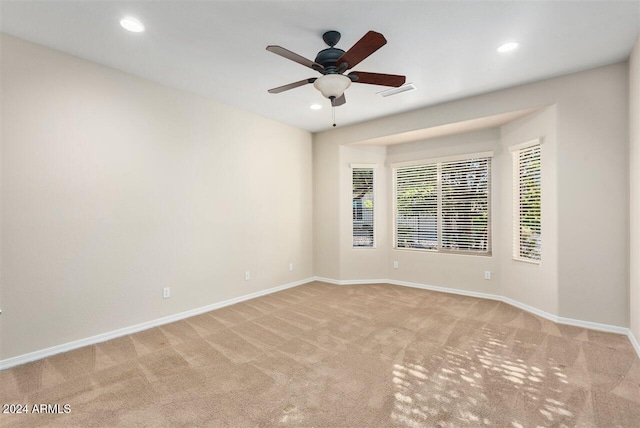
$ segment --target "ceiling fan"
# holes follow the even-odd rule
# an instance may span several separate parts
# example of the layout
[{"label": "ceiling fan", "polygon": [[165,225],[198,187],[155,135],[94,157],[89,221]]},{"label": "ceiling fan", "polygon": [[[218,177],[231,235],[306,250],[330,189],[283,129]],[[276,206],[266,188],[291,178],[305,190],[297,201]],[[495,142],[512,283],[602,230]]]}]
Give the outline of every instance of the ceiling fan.
[{"label": "ceiling fan", "polygon": [[266,49],[271,52],[310,68],[323,75],[318,78],[310,78],[268,90],[269,93],[278,93],[309,84],[313,83],[315,88],[319,90],[323,96],[331,100],[332,106],[336,107],[345,104],[346,100],[344,92],[353,82],[395,87],[402,86],[405,82],[406,76],[355,71],[351,71],[345,75],[346,71],[351,69],[386,44],[386,40],[382,34],[372,31],[368,32],[346,52],[334,46],[340,41],[341,34],[337,31],[328,31],[323,34],[322,38],[329,47],[319,52],[314,61],[305,58],[280,46],[269,45]]}]

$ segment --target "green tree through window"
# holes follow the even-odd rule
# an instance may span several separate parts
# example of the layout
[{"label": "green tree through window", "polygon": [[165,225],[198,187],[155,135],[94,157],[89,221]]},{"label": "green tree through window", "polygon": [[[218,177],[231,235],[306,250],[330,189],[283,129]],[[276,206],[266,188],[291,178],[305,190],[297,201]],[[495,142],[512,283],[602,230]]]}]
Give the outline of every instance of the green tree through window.
[{"label": "green tree through window", "polygon": [[352,201],[353,237],[353,247],[374,247],[374,172],[373,168],[352,168]]},{"label": "green tree through window", "polygon": [[427,249],[448,252],[475,253],[490,254],[490,179],[491,157],[483,157],[445,162],[438,162],[394,168],[395,197],[395,248]]},{"label": "green tree through window", "polygon": [[539,143],[513,152],[514,173],[514,258],[538,262],[541,260],[541,240],[542,236],[541,209],[541,145]]}]

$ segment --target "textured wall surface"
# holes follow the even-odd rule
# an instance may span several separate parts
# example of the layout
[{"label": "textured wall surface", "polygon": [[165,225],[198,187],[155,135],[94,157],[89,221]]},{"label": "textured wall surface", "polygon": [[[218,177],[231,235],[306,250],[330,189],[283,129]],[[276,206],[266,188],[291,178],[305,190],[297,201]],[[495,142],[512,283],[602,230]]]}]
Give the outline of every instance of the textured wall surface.
[{"label": "textured wall surface", "polygon": [[629,61],[629,71],[630,145],[630,272],[630,328],[636,339],[640,339],[640,37],[638,37]]},{"label": "textured wall surface", "polygon": [[[77,58],[7,36],[2,36],[2,135],[2,180],[1,355],[3,359],[211,304],[312,276],[312,153],[310,133]],[[162,300],[162,287],[171,287],[172,298]],[[244,281],[244,271],[251,271],[251,281]]]},{"label": "textured wall surface", "polygon": [[[438,105],[323,132],[314,135],[314,153],[323,153],[323,159],[316,162],[316,170],[322,170],[323,177],[340,177],[340,164],[336,157],[340,146],[376,138],[531,108],[555,106],[555,143],[553,156],[556,160],[553,196],[557,201],[557,209],[552,214],[557,227],[557,301],[546,308],[559,316],[620,326],[629,326],[628,271],[629,266],[628,153],[628,63],[615,64]],[[339,240],[314,243],[318,258],[336,253]],[[337,216],[330,217],[322,215],[314,216],[314,222],[332,230],[340,229]],[[455,273],[469,264],[467,257],[457,257],[448,268]],[[316,194],[316,204],[330,203],[333,211],[350,208],[339,207],[336,198],[326,200]],[[426,269],[419,256],[406,255],[416,259],[411,269]],[[513,278],[512,288],[524,286],[525,278]],[[315,186],[337,186],[334,180],[327,180]],[[538,291],[534,288],[523,294],[534,297]],[[419,279],[422,275],[417,271],[405,273]],[[325,188],[322,195],[332,195],[330,188]],[[468,283],[461,281],[459,287],[466,288]]]}]

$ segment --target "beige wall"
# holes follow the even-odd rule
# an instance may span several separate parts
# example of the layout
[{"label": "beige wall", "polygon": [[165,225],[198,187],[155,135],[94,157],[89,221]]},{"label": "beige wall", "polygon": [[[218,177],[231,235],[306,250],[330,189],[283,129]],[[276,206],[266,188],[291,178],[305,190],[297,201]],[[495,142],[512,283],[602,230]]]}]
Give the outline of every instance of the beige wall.
[{"label": "beige wall", "polygon": [[[558,295],[556,315],[590,321],[621,326],[628,325],[628,143],[628,69],[624,62],[430,107],[350,126],[341,127],[314,135],[314,152],[323,153],[324,159],[337,158],[340,146],[369,139],[518,110],[555,105],[556,125],[557,186],[558,274]],[[339,162],[319,162],[313,165],[321,169],[324,176],[339,177]],[[319,215],[313,219],[328,229],[340,229],[336,218]],[[338,249],[325,242],[314,245],[324,254],[334,254]],[[337,199],[317,198],[316,203],[329,203],[334,213],[339,209]],[[466,264],[466,257],[458,257],[453,268]],[[411,276],[418,278],[423,277],[417,269]],[[551,310],[556,304],[552,302],[547,307]]]},{"label": "beige wall", "polygon": [[328,165],[339,165],[339,150],[325,150],[325,146],[313,145],[313,262],[314,272],[316,276],[327,278],[338,278],[340,274],[339,251],[340,243],[338,204],[339,200],[340,176],[331,169],[324,168]]},{"label": "beige wall", "polygon": [[[457,255],[411,250],[393,250],[393,225],[388,228],[389,242],[389,278],[395,280],[493,294],[500,294],[500,286],[499,271],[497,262],[500,246],[493,245],[492,256]],[[393,163],[489,151],[493,151],[495,156],[501,156],[500,135],[498,128],[432,139],[418,142],[389,146],[387,163],[391,166]],[[498,226],[504,223],[501,211],[495,208],[499,205],[500,197],[498,192],[492,191],[492,210],[491,214],[492,236],[495,242]],[[501,180],[502,169],[496,167],[496,157],[492,162],[492,178],[491,186],[494,190]],[[386,205],[391,217],[393,208],[393,195],[391,190],[387,196]],[[484,270],[490,270],[493,274],[492,280],[484,280]],[[389,171],[388,187],[392,190],[392,177]],[[393,268],[393,261],[398,261],[398,269]]]},{"label": "beige wall", "polygon": [[[0,360],[307,278],[312,276],[312,157],[311,134],[201,97],[172,89],[5,35],[1,40],[1,186],[1,275]],[[163,301],[161,288],[171,286],[172,298]],[[244,281],[244,271],[251,271],[251,281]],[[295,266],[293,273],[287,268],[291,261]]]},{"label": "beige wall", "polygon": [[[388,172],[385,167],[386,147],[371,147],[341,146],[339,151],[340,159],[339,173],[340,177],[340,199],[339,203],[340,229],[340,247],[338,264],[340,269],[340,278],[346,280],[387,279],[387,249],[389,245],[387,231],[389,222],[386,207]],[[374,192],[374,235],[376,243],[375,248],[353,248],[352,232],[353,228],[352,205],[352,171],[351,164],[366,164],[375,165],[374,174],[375,187]]]},{"label": "beige wall", "polygon": [[[639,42],[628,64],[622,63],[318,133],[312,138],[307,132],[7,36],[1,36],[0,235],[1,262],[0,269],[0,360],[317,275],[338,280],[387,278],[504,295],[561,316],[623,326],[629,324],[628,283],[631,274],[631,328],[640,337],[640,208]],[[487,257],[402,252],[391,250],[391,179],[387,163],[489,149],[496,151],[494,167],[493,257]],[[544,135],[544,262],[539,268],[517,264],[510,259],[510,174],[508,145]],[[353,142],[544,105],[553,107],[496,129],[386,148],[347,146]],[[374,251],[351,249],[350,163],[377,163],[376,217],[377,247]],[[627,227],[629,221],[627,141],[631,137],[631,243]],[[160,289],[170,285],[173,298],[163,301]],[[493,271],[492,281],[482,279],[484,269]],[[251,270],[252,281],[243,281],[244,270]],[[393,270],[392,260],[398,260],[401,268]],[[557,231],[555,245],[547,239]]]},{"label": "beige wall", "polygon": [[[628,293],[629,212],[628,207],[628,65],[627,62],[576,74],[579,78],[560,93],[557,108],[558,167],[559,293],[559,311],[562,316],[628,327],[629,320]],[[589,73],[598,80],[589,82]]]},{"label": "beige wall", "polygon": [[[500,127],[387,147],[385,156],[384,147],[341,146],[341,191],[346,194],[350,191],[350,175],[346,175],[348,164],[344,159],[351,161],[373,161],[387,166],[382,169],[387,181],[377,181],[377,194],[384,194],[384,198],[378,197],[377,208],[387,213],[387,221],[377,224],[378,233],[385,231],[387,244],[376,249],[377,253],[386,252],[387,258],[383,264],[379,256],[373,256],[370,251],[354,250],[350,248],[351,227],[348,196],[340,201],[343,228],[340,260],[342,280],[388,278],[394,280],[505,296],[551,313],[558,313],[558,265],[557,195],[556,108],[551,106]],[[393,227],[391,222],[393,202],[391,165],[398,162],[480,152],[493,151],[491,195],[492,201],[491,224],[493,245],[491,256],[458,255],[410,250],[393,250]],[[539,265],[512,260],[512,158],[509,147],[534,139],[543,138],[543,227],[544,241],[542,250],[543,262]],[[493,274],[490,280],[483,279],[486,270]],[[398,269],[393,268],[393,261],[398,261]]]},{"label": "beige wall", "polygon": [[640,341],[640,36],[634,46],[629,62],[629,73],[630,139],[630,257],[630,327],[636,339]]},{"label": "beige wall", "polygon": [[[502,198],[500,207],[501,215],[501,222],[497,228],[500,251],[498,255],[500,268],[500,278],[503,295],[510,298],[553,314],[558,314],[559,304],[558,265],[558,229],[557,166],[556,107],[552,106],[545,109],[516,120],[501,127],[501,139],[502,149],[501,154],[496,160],[502,173],[500,181],[497,185],[497,190]],[[542,231],[541,264],[533,264],[513,259],[513,166],[512,155],[508,148],[538,138],[542,139],[541,153],[542,163],[541,188]]]}]

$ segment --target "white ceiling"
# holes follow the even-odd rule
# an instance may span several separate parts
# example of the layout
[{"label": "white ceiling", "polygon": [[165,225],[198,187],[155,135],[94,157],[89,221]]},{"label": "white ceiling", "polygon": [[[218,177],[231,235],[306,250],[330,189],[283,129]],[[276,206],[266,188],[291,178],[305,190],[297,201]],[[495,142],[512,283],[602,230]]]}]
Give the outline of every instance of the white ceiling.
[{"label": "white ceiling", "polygon": [[[640,29],[640,1],[564,2],[460,2],[360,1],[322,2],[318,1],[134,2],[51,1],[39,2],[2,0],[0,4],[0,31],[66,52],[177,88],[202,94],[218,101],[314,132],[331,128],[330,104],[310,85],[279,94],[268,94],[267,89],[317,75],[314,71],[266,51],[268,44],[280,45],[311,59],[324,47],[321,36],[324,31],[335,28],[343,34],[338,46],[346,50],[369,30],[382,32],[389,43],[358,66],[361,71],[404,74],[419,90],[385,98],[376,95],[383,87],[355,83],[346,92],[348,103],[336,109],[337,124],[345,125],[549,77],[620,61],[627,58]],[[119,25],[120,18],[126,15],[136,16],[148,29],[142,34],[127,33]],[[520,42],[520,49],[510,54],[497,54],[496,47],[511,39]],[[309,105],[316,102],[324,104],[323,110],[311,111]]]}]

